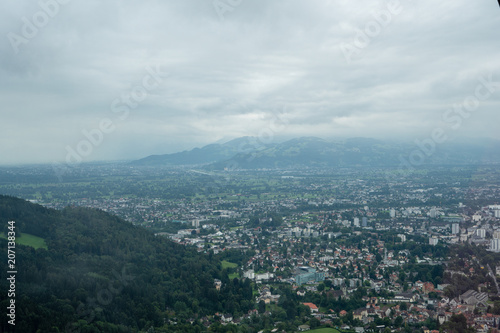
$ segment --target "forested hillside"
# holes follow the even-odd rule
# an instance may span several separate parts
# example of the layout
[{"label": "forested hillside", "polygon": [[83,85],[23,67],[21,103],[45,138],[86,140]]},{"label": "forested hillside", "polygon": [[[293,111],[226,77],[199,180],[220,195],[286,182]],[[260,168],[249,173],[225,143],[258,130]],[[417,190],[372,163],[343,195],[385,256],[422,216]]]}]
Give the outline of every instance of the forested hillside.
[{"label": "forested hillside", "polygon": [[[17,245],[16,252],[17,279],[16,284],[16,332],[133,332],[161,326],[172,321],[180,322],[190,319],[198,319],[216,312],[239,314],[252,308],[252,290],[249,282],[230,281],[218,260],[208,255],[199,254],[193,249],[182,247],[164,238],[155,236],[144,229],[101,211],[83,208],[69,207],[61,211],[51,210],[16,198],[0,196],[0,218],[3,235],[7,229],[8,221],[15,220],[17,238],[25,233],[44,238],[48,249]],[[0,272],[1,290],[7,290],[6,270]],[[2,316],[1,321],[1,331],[9,330],[8,317]],[[0,306],[7,307],[8,303],[7,295],[2,292]],[[222,289],[218,292],[214,285],[214,279],[222,280]],[[7,249],[7,239],[1,238],[0,243],[3,249]]]}]

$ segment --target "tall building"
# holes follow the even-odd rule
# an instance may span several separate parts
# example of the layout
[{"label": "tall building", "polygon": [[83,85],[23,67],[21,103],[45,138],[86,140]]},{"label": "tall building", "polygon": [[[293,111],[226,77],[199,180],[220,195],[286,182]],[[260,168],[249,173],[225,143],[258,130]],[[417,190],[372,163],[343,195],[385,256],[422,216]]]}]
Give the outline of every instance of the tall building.
[{"label": "tall building", "polygon": [[360,225],[359,218],[355,217],[354,220],[353,224],[354,224],[355,227],[359,227]]},{"label": "tall building", "polygon": [[432,218],[436,218],[437,214],[437,209],[433,208],[432,208],[429,213],[430,217]]},{"label": "tall building", "polygon": [[460,227],[458,223],[453,223],[452,225],[452,229],[451,233],[454,234],[459,234],[460,232]]},{"label": "tall building", "polygon": [[495,210],[494,213],[495,218],[500,218],[500,210]]},{"label": "tall building", "polygon": [[367,227],[367,217],[362,217],[362,227]]},{"label": "tall building", "polygon": [[486,230],[484,229],[477,229],[476,231],[476,235],[481,238],[485,238],[486,236]]},{"label": "tall building", "polygon": [[434,246],[438,244],[438,238],[436,237],[430,237],[429,240],[429,244]]},{"label": "tall building", "polygon": [[500,252],[500,239],[492,239],[490,243],[490,251],[496,252]]},{"label": "tall building", "polygon": [[390,212],[390,216],[391,218],[395,218],[396,214],[396,213],[395,209],[391,209]]}]

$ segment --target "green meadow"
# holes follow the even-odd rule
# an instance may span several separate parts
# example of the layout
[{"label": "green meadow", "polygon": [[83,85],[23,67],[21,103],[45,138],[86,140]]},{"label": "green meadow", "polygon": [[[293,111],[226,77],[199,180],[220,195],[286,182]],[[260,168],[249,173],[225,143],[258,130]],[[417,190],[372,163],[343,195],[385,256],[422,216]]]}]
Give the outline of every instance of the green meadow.
[{"label": "green meadow", "polygon": [[[23,233],[20,237],[16,237],[16,244],[30,246],[36,249],[41,248],[47,249],[47,246],[45,241],[43,238],[32,235],[31,234]],[[6,235],[1,233],[0,237],[6,239],[7,239]]]}]

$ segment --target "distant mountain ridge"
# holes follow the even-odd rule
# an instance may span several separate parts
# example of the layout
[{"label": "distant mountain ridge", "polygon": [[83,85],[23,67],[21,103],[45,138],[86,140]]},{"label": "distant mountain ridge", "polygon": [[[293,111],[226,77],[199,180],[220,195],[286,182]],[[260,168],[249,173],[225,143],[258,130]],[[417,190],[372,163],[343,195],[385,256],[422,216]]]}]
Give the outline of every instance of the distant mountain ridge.
[{"label": "distant mountain ridge", "polygon": [[428,140],[421,144],[402,142],[387,141],[365,138],[354,138],[342,140],[327,140],[315,137],[304,137],[292,139],[281,143],[261,144],[257,138],[244,137],[221,144],[212,144],[199,148],[174,154],[156,155],[132,162],[133,165],[152,166],[203,165],[211,169],[238,169],[320,167],[390,166],[398,166],[405,162],[415,165],[444,164],[459,164],[500,163],[500,141],[489,139],[478,140],[458,143],[452,142],[437,144]]},{"label": "distant mountain ridge", "polygon": [[252,139],[249,137],[241,137],[222,144],[216,143],[207,145],[201,148],[195,148],[191,150],[176,153],[160,155],[152,155],[132,162],[133,165],[151,166],[172,165],[192,165],[207,164],[229,159],[241,152],[246,150],[245,145]]}]

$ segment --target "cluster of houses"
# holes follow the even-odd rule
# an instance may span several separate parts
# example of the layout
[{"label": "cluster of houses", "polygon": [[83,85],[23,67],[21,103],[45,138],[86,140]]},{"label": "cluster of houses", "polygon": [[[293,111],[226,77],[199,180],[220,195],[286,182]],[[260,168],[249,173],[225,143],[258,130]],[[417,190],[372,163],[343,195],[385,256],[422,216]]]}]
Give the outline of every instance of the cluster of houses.
[{"label": "cluster of houses", "polygon": [[[382,318],[390,317],[392,320],[400,315],[404,323],[412,324],[423,322],[430,318],[438,321],[441,325],[450,320],[454,314],[462,314],[466,317],[468,325],[480,333],[494,332],[494,330],[500,328],[500,315],[496,315],[482,311],[474,311],[477,309],[485,310],[485,306],[487,306],[488,294],[470,290],[455,299],[449,300],[445,297],[439,301],[435,308],[429,309],[426,297],[419,294],[408,293],[394,296],[394,301],[401,304],[394,305],[382,298],[372,297],[364,297],[362,300],[366,302],[366,306],[352,311],[353,318],[362,322],[364,326],[356,327],[343,327],[346,329],[354,329],[358,332],[363,332],[365,327],[377,317]],[[319,319],[322,324],[327,324],[331,323],[333,318],[341,318],[345,317],[349,314],[346,310],[342,310],[338,313],[332,313],[332,310],[321,311],[316,304],[308,302],[302,303],[310,308],[311,315]],[[301,330],[305,331],[308,328],[304,325]],[[401,303],[407,304],[404,308]]]},{"label": "cluster of houses", "polygon": [[[462,204],[446,207],[427,205],[428,200],[444,196],[438,189],[406,180],[407,184],[392,192],[389,197],[382,189],[385,184],[374,184],[355,179],[341,183],[296,184],[295,195],[285,195],[281,198],[248,200],[248,196],[236,193],[208,200],[169,200],[145,198],[93,199],[79,199],[75,202],[47,204],[48,206],[73,204],[98,208],[118,215],[134,223],[157,227],[169,223],[178,223],[184,227],[176,233],[166,235],[176,242],[188,246],[196,246],[200,252],[212,251],[216,254],[231,249],[250,250],[255,253],[245,265],[237,269],[240,278],[249,278],[260,286],[256,302],[273,303],[279,301],[279,295],[271,293],[268,284],[279,282],[292,284],[300,297],[307,292],[331,292],[337,297],[349,297],[360,286],[367,286],[377,293],[384,291],[395,295],[365,299],[366,306],[353,312],[353,317],[368,325],[375,316],[393,318],[400,316],[408,323],[423,322],[429,317],[445,322],[455,313],[464,313],[469,324],[481,332],[499,325],[498,316],[487,314],[489,295],[480,290],[470,290],[455,299],[448,299],[443,294],[444,287],[425,281],[410,282],[403,286],[397,273],[386,273],[409,263],[411,253],[407,250],[389,250],[377,235],[386,231],[395,231],[397,243],[404,244],[417,235],[425,238],[427,244],[436,245],[466,242],[482,246],[493,252],[500,252],[500,205],[491,205],[473,211]],[[248,222],[254,211],[275,212],[283,209],[290,211],[281,226],[268,231],[264,226],[271,218],[261,217],[261,225],[248,226]],[[331,313],[327,308],[322,310],[312,303],[303,302],[323,324],[348,312]],[[499,194],[488,187],[467,190],[478,198],[492,198]],[[449,199],[467,196],[462,187],[450,187],[446,195]],[[444,264],[444,258],[417,258],[417,263]],[[318,291],[316,286],[324,280],[331,281],[332,290]],[[318,208],[341,204],[357,208],[331,210],[322,210]],[[364,241],[350,245],[348,239],[358,237],[376,244],[369,246]],[[401,202],[405,207],[379,207],[396,201]],[[237,320],[223,314],[221,321],[232,322]],[[326,193],[342,192],[342,197],[333,197]],[[421,202],[420,206],[408,207],[410,202]],[[468,267],[469,272],[457,272],[461,274],[473,274],[473,267]],[[490,275],[500,275],[500,265]],[[215,280],[214,286],[221,289],[221,281]],[[301,207],[315,207],[309,211],[298,209]],[[430,297],[430,293],[438,294],[438,298]],[[377,208],[369,207],[373,202]],[[231,220],[231,227],[225,225]]]}]

